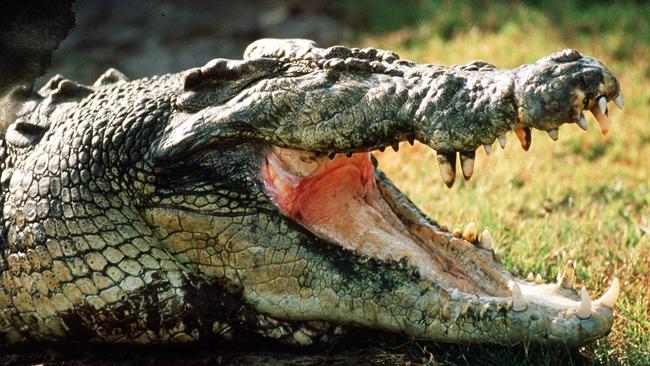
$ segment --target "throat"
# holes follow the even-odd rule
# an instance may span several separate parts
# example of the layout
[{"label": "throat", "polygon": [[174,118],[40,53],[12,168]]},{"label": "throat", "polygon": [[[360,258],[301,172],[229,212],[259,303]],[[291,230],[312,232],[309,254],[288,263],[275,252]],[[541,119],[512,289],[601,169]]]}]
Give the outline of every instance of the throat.
[{"label": "throat", "polygon": [[272,153],[268,155],[262,171],[263,177],[267,191],[273,198],[283,214],[300,224],[319,237],[352,250],[376,257],[393,256],[403,256],[404,250],[395,251],[394,246],[398,243],[411,247],[412,241],[409,237],[408,231],[382,198],[376,186],[373,166],[368,153],[358,153],[348,157],[339,153],[333,159],[313,157],[308,154],[275,147]]},{"label": "throat", "polygon": [[282,213],[298,223],[320,238],[348,249],[371,257],[396,260],[406,257],[414,258],[425,253],[416,253],[422,250],[410,234],[409,230],[397,216],[383,198],[377,188],[374,170],[369,153],[353,154],[350,158],[338,153],[333,159],[312,157],[308,154],[276,147],[267,157],[262,172],[267,191],[275,200]]},{"label": "throat", "polygon": [[331,221],[345,206],[355,203],[367,203],[376,199],[377,191],[374,180],[373,168],[368,153],[355,154],[348,158],[344,156],[336,155],[334,159],[311,157],[302,153],[280,148],[274,148],[274,152],[267,157],[263,172],[263,177],[267,188],[284,214],[297,221],[317,224]]},{"label": "throat", "polygon": [[297,187],[296,198],[293,209],[294,217],[306,224],[317,225],[327,225],[335,221],[340,221],[339,216],[351,216],[351,212],[367,210],[376,200],[377,191],[373,181],[366,179],[365,165],[350,163],[332,169],[328,172],[305,180]]}]

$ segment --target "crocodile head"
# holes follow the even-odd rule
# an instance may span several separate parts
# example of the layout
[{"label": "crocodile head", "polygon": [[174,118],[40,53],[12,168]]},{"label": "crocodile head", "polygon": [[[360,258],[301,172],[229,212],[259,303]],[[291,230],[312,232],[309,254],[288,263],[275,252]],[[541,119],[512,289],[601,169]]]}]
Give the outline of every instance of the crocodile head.
[{"label": "crocodile head", "polygon": [[0,329],[10,341],[32,338],[42,340],[80,337],[97,341],[165,342],[194,340],[213,332],[227,338],[252,333],[304,345],[326,338],[345,326],[375,329],[446,342],[515,344],[524,341],[577,345],[608,334],[613,322],[613,308],[619,289],[617,280],[603,296],[593,302],[585,289],[575,291],[575,266],[569,262],[555,285],[514,278],[493,254],[490,234],[470,225],[463,231],[450,232],[420,211],[378,168],[371,152],[415,140],[436,150],[443,182],[450,187],[455,181],[458,156],[464,179],[472,177],[475,150],[482,146],[489,152],[495,140],[504,145],[506,132],[513,130],[526,150],[531,144],[531,128],[545,130],[555,139],[562,123],[575,123],[586,129],[584,110],[593,112],[603,132],[608,130],[607,101],[623,106],[618,81],[599,61],[569,49],[512,70],[500,70],[482,61],[449,68],[400,60],[394,52],[337,46],[324,49],[307,40],[261,40],[250,45],[242,61],[217,59],[188,72],[128,82],[118,71],[108,71],[90,88],[55,76],[26,106],[6,132],[7,157],[2,173],[6,246],[0,264]]},{"label": "crocodile head", "polygon": [[[608,334],[613,322],[612,310],[618,291],[618,282],[601,298],[593,302],[585,289],[574,291],[575,267],[569,262],[556,285],[518,279],[506,272],[492,250],[490,234],[470,225],[462,232],[451,232],[423,214],[379,170],[371,152],[391,145],[396,151],[400,142],[416,140],[436,150],[443,182],[449,187],[454,183],[458,155],[464,179],[472,177],[475,150],[483,145],[488,153],[496,139],[504,145],[506,132],[513,130],[526,151],[531,143],[531,128],[543,130],[556,140],[559,125],[573,122],[586,129],[584,109],[593,112],[604,134],[608,131],[607,101],[623,106],[618,81],[599,61],[569,49],[512,70],[499,70],[483,61],[448,68],[399,60],[394,53],[374,49],[320,48],[308,40],[261,40],[249,46],[244,61],[213,60],[202,68],[188,71],[184,77],[185,92],[178,103],[194,110],[174,121],[157,146],[156,157],[168,161],[206,154],[217,149],[252,149],[258,158],[250,170],[242,164],[246,179],[259,183],[259,193],[244,192],[239,194],[267,205],[246,221],[247,228],[234,229],[215,223],[213,216],[177,215],[181,227],[189,226],[218,238],[228,238],[237,251],[248,251],[243,264],[230,260],[246,298],[259,311],[284,320],[311,321],[354,325],[406,333],[414,337],[453,342],[490,342],[513,344],[524,340],[578,344]],[[201,205],[191,210],[206,211]]]}]

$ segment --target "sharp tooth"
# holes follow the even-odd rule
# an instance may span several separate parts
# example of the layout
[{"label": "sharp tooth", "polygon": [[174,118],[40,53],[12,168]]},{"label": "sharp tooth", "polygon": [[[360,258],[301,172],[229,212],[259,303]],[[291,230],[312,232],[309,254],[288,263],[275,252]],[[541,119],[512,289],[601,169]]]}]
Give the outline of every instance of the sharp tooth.
[{"label": "sharp tooth", "polygon": [[619,92],[618,96],[616,97],[614,101],[617,107],[621,109],[625,108],[624,107],[624,103],[623,96],[622,92]]},{"label": "sharp tooth", "polygon": [[585,118],[583,113],[581,111],[580,116],[580,118],[577,123],[579,127],[585,131],[589,130],[588,129],[588,124],[586,118]]},{"label": "sharp tooth", "polygon": [[605,97],[603,96],[598,99],[598,105],[600,110],[602,114],[606,115],[607,113],[607,101]]},{"label": "sharp tooth", "polygon": [[512,296],[512,310],[517,312],[521,311],[525,311],[527,307],[527,304],[525,299],[518,284],[516,282],[512,282],[511,288]]},{"label": "sharp tooth", "polygon": [[565,265],[564,270],[561,274],[558,279],[558,283],[562,287],[568,289],[573,289],[575,284],[575,264],[572,260],[568,260]]},{"label": "sharp tooth", "polygon": [[406,137],[408,138],[407,139],[410,145],[413,146],[414,144],[414,140],[415,142],[414,136],[410,135]]},{"label": "sharp tooth", "polygon": [[504,149],[506,146],[506,135],[504,134],[505,135],[498,136],[498,141],[500,146]]},{"label": "sharp tooth", "polygon": [[531,134],[531,130],[527,127],[523,127],[521,128],[515,128],[514,131],[515,134],[519,140],[522,147],[525,151],[528,151],[531,145],[532,140]]},{"label": "sharp tooth", "polygon": [[467,152],[460,152],[461,165],[461,169],[465,180],[469,180],[473,174],[475,158],[475,151],[471,151]]},{"label": "sharp tooth", "polygon": [[451,300],[454,301],[458,301],[460,298],[460,291],[456,288],[454,288],[451,293],[450,296]]},{"label": "sharp tooth", "polygon": [[543,284],[544,282],[544,281],[540,273],[536,273],[538,274],[535,276],[534,282],[537,284]]},{"label": "sharp tooth", "polygon": [[533,273],[531,272],[529,272],[526,278],[526,281],[531,282],[533,282],[535,279],[535,277]]},{"label": "sharp tooth", "polygon": [[620,290],[620,286],[618,278],[614,278],[609,288],[597,301],[597,302],[606,307],[613,309],[617,300]]},{"label": "sharp tooth", "polygon": [[460,238],[462,237],[462,232],[461,234],[460,228],[456,228],[458,227],[454,228],[451,234],[453,237]]},{"label": "sharp tooth", "polygon": [[559,130],[556,128],[554,128],[547,131],[547,132],[549,136],[552,140],[557,141],[559,136]]},{"label": "sharp tooth", "polygon": [[492,150],[492,144],[484,144],[483,146],[486,154],[489,155],[491,154]]},{"label": "sharp tooth", "polygon": [[582,286],[581,293],[581,301],[579,306],[575,313],[576,316],[581,319],[588,319],[591,315],[591,301],[588,293],[585,286]]},{"label": "sharp tooth", "polygon": [[492,239],[490,234],[488,230],[486,228],[482,233],[479,240],[482,247],[489,250],[492,249]]},{"label": "sharp tooth", "polygon": [[589,109],[596,118],[599,125],[601,129],[601,133],[604,135],[607,134],[610,126],[610,122],[608,118],[605,114],[601,112],[601,108],[598,106],[593,106]]},{"label": "sharp tooth", "polygon": [[475,223],[471,222],[466,225],[462,235],[465,240],[471,242],[475,242],[477,238],[477,227]]},{"label": "sharp tooth", "polygon": [[437,158],[438,162],[442,179],[445,184],[448,188],[452,187],[455,181],[456,169],[456,151],[451,153],[438,153]]},{"label": "sharp tooth", "polygon": [[400,151],[399,150],[399,142],[394,142],[396,143],[391,144],[392,149],[396,152]]},{"label": "sharp tooth", "polygon": [[475,305],[480,305],[480,299],[479,295],[477,295],[473,297],[470,300],[470,302],[471,304],[477,306]]}]

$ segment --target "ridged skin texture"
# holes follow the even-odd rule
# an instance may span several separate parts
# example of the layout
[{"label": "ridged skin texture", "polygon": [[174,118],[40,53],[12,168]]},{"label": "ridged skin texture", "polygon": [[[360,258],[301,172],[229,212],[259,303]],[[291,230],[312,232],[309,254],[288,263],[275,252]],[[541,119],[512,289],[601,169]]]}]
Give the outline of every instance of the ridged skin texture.
[{"label": "ridged skin texture", "polygon": [[[56,76],[27,103],[2,140],[2,254],[0,258],[0,334],[6,343],[65,340],[138,343],[188,342],[213,336],[217,339],[247,339],[260,336],[300,345],[331,339],[347,326],[361,326],[451,342],[492,342],[511,344],[526,340],[578,344],[605,334],[611,326],[611,312],[581,323],[569,316],[553,324],[544,307],[530,304],[531,313],[512,312],[507,301],[480,302],[443,288],[408,263],[364,257],[327,243],[279,212],[260,179],[261,167],[271,145],[324,154],[368,151],[414,138],[441,152],[472,151],[518,124],[539,128],[553,125],[548,118],[538,118],[539,107],[518,109],[530,102],[528,95],[558,95],[560,101],[580,86],[589,97],[599,85],[582,84],[585,69],[610,77],[610,73],[594,60],[567,51],[515,70],[500,71],[483,61],[447,68],[402,61],[392,52],[341,47],[319,49],[307,40],[253,43],[242,61],[216,59],[202,67],[181,73],[131,81],[111,69],[92,86],[83,86]],[[378,169],[377,185],[406,223],[427,232],[440,247],[453,252],[473,244],[451,237],[410,203]],[[560,102],[544,113],[569,118]],[[557,74],[561,84],[547,89],[548,69]],[[618,84],[607,83],[606,96],[618,94]],[[478,249],[477,257],[492,261],[492,251]]]}]

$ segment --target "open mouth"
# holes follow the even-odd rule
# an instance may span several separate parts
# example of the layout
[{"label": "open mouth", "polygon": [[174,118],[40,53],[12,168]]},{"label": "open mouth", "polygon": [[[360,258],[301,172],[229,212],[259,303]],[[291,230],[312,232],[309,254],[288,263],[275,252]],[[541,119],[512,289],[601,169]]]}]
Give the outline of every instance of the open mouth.
[{"label": "open mouth", "polygon": [[[586,130],[585,110],[593,114],[603,134],[609,130],[607,103],[623,104],[618,81],[598,60],[567,49],[513,70],[502,70],[481,61],[448,68],[399,60],[397,55],[374,49],[349,49],[338,45],[324,50],[307,40],[262,40],[248,47],[244,62],[215,59],[200,69],[190,70],[184,77],[184,93],[178,102],[197,113],[177,115],[170,133],[164,136],[155,150],[156,159],[169,159],[180,154],[189,154],[224,141],[254,141],[262,163],[252,168],[261,176],[262,186],[281,214],[311,233],[305,243],[319,242],[348,250],[344,259],[363,264],[354,270],[363,273],[364,283],[338,293],[328,293],[322,298],[303,292],[294,303],[314,308],[312,313],[293,309],[291,314],[303,319],[322,318],[409,333],[429,339],[515,343],[527,338],[547,342],[582,342],[605,335],[613,324],[612,310],[620,288],[617,280],[601,298],[592,301],[586,289],[575,291],[576,273],[573,263],[567,263],[556,284],[545,284],[535,278],[517,279],[506,271],[492,250],[490,234],[469,224],[464,231],[450,232],[420,211],[373,163],[372,151],[416,140],[436,151],[443,183],[453,186],[458,165],[465,179],[472,177],[475,150],[482,145],[488,153],[496,140],[503,145],[505,133],[512,130],[525,150],[531,146],[531,128],[546,131],[554,141],[562,124],[576,124]],[[372,282],[374,287],[365,297],[381,297],[383,307],[393,305],[380,320],[356,301],[348,302],[345,291],[355,292],[354,299],[362,298],[357,289]],[[275,305],[287,298],[287,286],[265,290],[283,300],[264,300],[260,310],[284,316],[284,308]],[[400,287],[390,288],[376,274],[405,277]],[[204,95],[214,85],[229,86],[228,92],[215,98]],[[228,83],[235,74],[247,82]],[[266,75],[274,75],[273,82],[262,80]],[[477,330],[477,323],[483,323],[486,329]],[[259,304],[255,287],[253,301]],[[332,276],[344,282],[348,277]],[[477,331],[491,336],[479,337]]]},{"label": "open mouth", "polygon": [[426,216],[383,175],[373,162],[374,158],[367,152],[348,154],[321,154],[272,146],[269,150],[262,168],[262,176],[267,192],[274,200],[280,211],[324,241],[347,249],[362,257],[370,257],[385,261],[405,262],[416,268],[421,277],[439,285],[450,294],[451,299],[481,304],[485,309],[495,308],[521,312],[529,310],[575,326],[582,320],[593,318],[611,319],[611,312],[619,292],[619,283],[615,278],[610,289],[598,300],[592,301],[584,286],[579,294],[575,289],[575,265],[570,260],[554,284],[545,284],[538,278],[517,279],[505,270],[492,250],[492,240],[487,229],[479,234],[474,224],[469,224],[463,232],[450,232]]},{"label": "open mouth", "polygon": [[[331,159],[325,156],[274,147],[268,157],[262,173],[267,187],[281,211],[320,238],[365,256],[386,260],[399,261],[405,259],[417,268],[422,276],[435,281],[448,288],[454,288],[467,293],[486,296],[505,296],[509,294],[508,281],[498,268],[498,263],[491,250],[454,237],[423,217],[419,221],[409,203],[398,201],[398,190],[378,178],[369,153],[356,153],[348,157],[343,154],[337,154]],[[476,234],[469,229],[465,236],[476,242]]]}]

